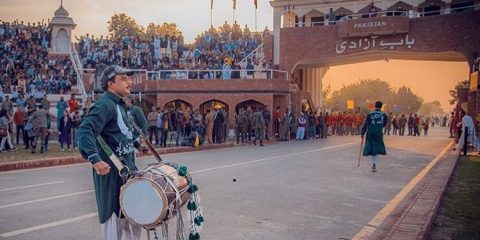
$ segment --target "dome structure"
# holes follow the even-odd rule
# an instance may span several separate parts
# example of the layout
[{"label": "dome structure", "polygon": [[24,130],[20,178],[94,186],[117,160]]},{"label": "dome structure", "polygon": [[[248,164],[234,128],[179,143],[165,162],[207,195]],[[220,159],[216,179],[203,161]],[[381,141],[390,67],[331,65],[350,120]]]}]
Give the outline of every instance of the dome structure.
[{"label": "dome structure", "polygon": [[66,11],[64,7],[62,6],[64,5],[60,5],[60,7],[55,11],[54,16],[57,17],[68,17],[69,15],[68,11]]},{"label": "dome structure", "polygon": [[76,26],[73,20],[69,15],[68,11],[63,7],[63,0],[58,9],[54,12],[54,16],[49,23],[49,29],[51,29],[52,36],[51,37],[51,46],[50,51],[57,53],[69,53],[71,49],[71,45],[72,31]]},{"label": "dome structure", "polygon": [[59,25],[64,25],[75,26],[75,24],[73,20],[69,15],[68,11],[63,7],[63,3],[54,13],[54,17],[52,19],[50,23],[50,25],[54,24]]}]

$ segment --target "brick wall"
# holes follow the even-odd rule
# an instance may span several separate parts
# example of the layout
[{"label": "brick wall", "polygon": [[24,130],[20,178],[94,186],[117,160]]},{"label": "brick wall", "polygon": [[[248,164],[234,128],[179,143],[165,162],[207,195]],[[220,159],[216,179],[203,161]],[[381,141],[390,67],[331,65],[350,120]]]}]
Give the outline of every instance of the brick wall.
[{"label": "brick wall", "polygon": [[[390,58],[423,59],[427,60],[430,56],[422,55],[422,53],[428,54],[435,53],[450,53],[452,57],[457,53],[462,55],[469,63],[470,67],[473,62],[473,53],[480,53],[480,16],[479,11],[466,13],[434,16],[410,19],[410,26],[409,35],[410,39],[415,39],[415,43],[411,49],[406,46],[397,47],[395,50],[364,50],[360,48],[350,49],[341,54],[336,54],[336,45],[345,40],[338,36],[338,25],[297,28],[282,28],[280,34],[281,41],[280,46],[280,69],[291,71],[298,64],[311,62],[316,63],[321,66],[326,66],[344,61],[350,57],[351,62],[358,62]],[[379,36],[377,43],[382,39],[389,42],[396,41],[405,34],[397,35]],[[358,40],[361,38],[352,38],[351,40]]]}]

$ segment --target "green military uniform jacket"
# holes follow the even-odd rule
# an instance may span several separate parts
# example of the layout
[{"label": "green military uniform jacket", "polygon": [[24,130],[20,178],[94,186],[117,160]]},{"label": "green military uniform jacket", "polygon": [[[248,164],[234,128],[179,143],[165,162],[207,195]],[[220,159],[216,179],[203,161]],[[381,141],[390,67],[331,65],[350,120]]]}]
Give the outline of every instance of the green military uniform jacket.
[{"label": "green military uniform jacket", "polygon": [[115,166],[99,145],[97,141],[97,136],[101,135],[108,145],[119,158],[123,160],[124,164],[132,171],[136,171],[135,158],[135,151],[134,146],[139,147],[137,135],[127,116],[127,113],[123,102],[119,96],[107,91],[106,91],[100,100],[93,105],[79,127],[78,134],[79,146],[79,150],[82,156],[90,161],[92,165],[102,160],[111,166],[111,171],[106,175],[100,177],[92,167],[93,175],[93,179],[100,223],[105,223],[114,213],[120,217],[120,206],[119,201],[120,189],[123,182]]},{"label": "green military uniform jacket", "polygon": [[141,128],[144,135],[146,135],[148,126],[147,121],[143,112],[140,107],[133,105],[127,108],[127,110],[128,114],[132,117],[136,124]]},{"label": "green military uniform jacket", "polygon": [[380,109],[376,109],[369,113],[366,118],[361,133],[362,137],[366,132],[366,136],[365,145],[363,151],[363,156],[386,155],[386,151],[383,139],[383,129],[387,122],[388,118],[386,114],[380,111]]}]

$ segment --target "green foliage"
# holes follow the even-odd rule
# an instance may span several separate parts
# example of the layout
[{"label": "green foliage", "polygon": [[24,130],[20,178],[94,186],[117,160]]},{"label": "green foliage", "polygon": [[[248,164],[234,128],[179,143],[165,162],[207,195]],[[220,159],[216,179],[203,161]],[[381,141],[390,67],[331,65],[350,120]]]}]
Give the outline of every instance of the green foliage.
[{"label": "green foliage", "polygon": [[[355,109],[360,109],[360,111],[364,112],[368,111],[369,107],[374,104],[374,102],[379,100],[386,104],[385,111],[389,111],[396,112],[397,108],[401,112],[409,113],[418,111],[423,101],[420,97],[415,94],[408,88],[404,86],[397,91],[396,91],[386,82],[379,79],[366,79],[359,82],[344,86],[339,90],[332,93],[331,96],[327,96],[325,102],[326,107],[334,111],[346,111],[347,107],[346,104],[347,100],[353,100],[355,104]],[[331,91],[327,89],[326,91]]]},{"label": "green foliage", "polygon": [[143,33],[142,28],[135,20],[124,13],[120,13],[122,14],[114,14],[108,22],[108,30],[112,39],[119,39],[124,36],[141,36]]},{"label": "green foliage", "polygon": [[455,89],[453,89],[449,91],[451,98],[449,101],[449,104],[452,105],[456,104],[457,100],[458,102],[457,89],[462,88],[468,88],[469,86],[469,80],[465,80],[463,81],[458,81],[454,88]]},{"label": "green foliage", "polygon": [[441,115],[444,114],[444,111],[439,101],[431,101],[433,102],[423,103],[419,111],[420,115],[425,116],[437,115]]},{"label": "green foliage", "polygon": [[172,35],[178,36],[182,34],[182,32],[178,29],[176,24],[174,23],[163,23],[162,25],[153,23],[149,23],[146,28],[145,33],[146,38],[151,39],[151,37],[155,35],[165,37],[163,36],[167,35],[174,36]]},{"label": "green foliage", "polygon": [[162,25],[154,23],[149,23],[146,28],[145,28],[137,23],[136,20],[129,16],[124,13],[119,14],[114,14],[108,22],[108,30],[112,39],[119,39],[125,36],[135,36],[139,37],[143,40],[150,39],[154,35],[161,36],[163,37],[168,34],[169,35],[181,36],[182,32],[180,31],[175,23],[163,23]]}]

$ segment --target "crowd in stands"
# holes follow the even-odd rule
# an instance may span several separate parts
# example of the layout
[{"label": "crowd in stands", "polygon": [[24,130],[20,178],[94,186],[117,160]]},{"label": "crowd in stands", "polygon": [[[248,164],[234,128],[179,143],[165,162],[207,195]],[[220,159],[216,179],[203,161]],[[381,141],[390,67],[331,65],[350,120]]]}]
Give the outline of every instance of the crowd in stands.
[{"label": "crowd in stands", "polygon": [[[204,74],[191,72],[189,76],[183,76],[183,78],[200,78],[204,79],[221,78],[221,71],[215,73],[210,70],[223,70],[227,68],[231,70],[242,70],[238,63],[262,43],[262,34],[251,33],[247,26],[243,29],[236,23],[231,26],[226,22],[220,29],[211,28],[198,36],[194,44],[185,44],[182,35],[162,35],[148,37],[132,36],[124,36],[118,39],[96,38],[87,34],[78,38],[80,53],[82,57],[83,68],[94,68],[99,64],[117,64],[129,69],[145,69],[149,71],[176,70],[205,70]],[[160,76],[154,76],[153,78],[167,79],[171,77],[169,72],[162,72]],[[229,78],[240,78],[239,73],[234,71]],[[252,65],[260,63],[250,62],[250,69],[254,69]],[[175,76],[181,79],[182,76]],[[265,34],[269,31],[265,29]]]},{"label": "crowd in stands", "polygon": [[9,22],[0,21],[0,94],[12,94],[12,99],[15,99],[24,93],[27,100],[31,95],[38,99],[42,98],[42,95],[53,93],[65,93],[71,90],[72,85],[76,84],[76,75],[68,56],[66,57],[48,57],[48,49],[50,45],[50,37],[51,35],[46,23],[42,22],[25,24],[19,21]]}]

